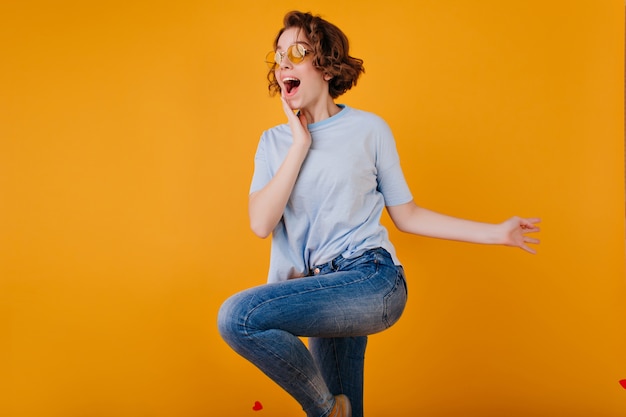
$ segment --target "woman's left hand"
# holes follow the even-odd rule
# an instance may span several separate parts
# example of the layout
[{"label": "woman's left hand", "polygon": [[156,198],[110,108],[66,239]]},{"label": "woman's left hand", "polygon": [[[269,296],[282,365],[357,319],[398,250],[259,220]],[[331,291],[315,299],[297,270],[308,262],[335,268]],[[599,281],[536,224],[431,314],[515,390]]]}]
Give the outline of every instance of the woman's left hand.
[{"label": "woman's left hand", "polygon": [[503,235],[503,245],[518,247],[532,254],[536,254],[536,250],[528,246],[528,244],[539,244],[540,240],[539,239],[527,236],[528,233],[540,232],[540,228],[536,224],[541,222],[539,218],[527,218],[513,217],[500,224]]}]

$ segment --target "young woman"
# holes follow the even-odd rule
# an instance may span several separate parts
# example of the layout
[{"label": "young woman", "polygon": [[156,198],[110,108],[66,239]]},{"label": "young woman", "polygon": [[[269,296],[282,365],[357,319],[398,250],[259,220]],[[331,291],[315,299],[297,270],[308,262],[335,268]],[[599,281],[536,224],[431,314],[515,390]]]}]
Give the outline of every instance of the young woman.
[{"label": "young woman", "polygon": [[[382,331],[394,324],[402,314],[407,298],[404,271],[380,219],[384,207],[399,230],[419,235],[477,243],[515,246],[532,253],[536,252],[528,245],[540,242],[526,234],[538,231],[538,219],[512,218],[500,224],[480,223],[442,215],[416,205],[404,178],[392,134],[386,123],[376,115],[335,103],[335,99],[355,85],[363,69],[362,60],[349,56],[347,37],[336,26],[311,13],[291,12],[284,17],[284,26],[278,33],[270,57],[269,88],[271,93],[279,93],[288,122],[263,132],[255,158],[255,168],[249,195],[249,213],[251,228],[259,237],[273,236],[268,284],[246,290],[229,298],[219,310],[218,325],[222,337],[235,351],[254,364],[298,401],[309,417],[363,417],[363,367],[367,335]],[[308,336],[308,347],[298,338]]]}]

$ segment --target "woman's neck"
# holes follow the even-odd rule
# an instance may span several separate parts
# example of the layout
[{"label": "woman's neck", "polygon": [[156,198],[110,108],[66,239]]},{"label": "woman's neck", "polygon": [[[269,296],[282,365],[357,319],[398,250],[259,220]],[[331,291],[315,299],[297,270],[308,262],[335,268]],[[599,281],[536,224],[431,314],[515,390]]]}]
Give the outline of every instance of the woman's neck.
[{"label": "woman's neck", "polygon": [[331,117],[335,115],[340,112],[341,108],[335,104],[331,97],[327,101],[321,102],[317,105],[313,107],[306,107],[299,110],[305,115],[307,119],[307,123],[311,124],[322,121]]}]

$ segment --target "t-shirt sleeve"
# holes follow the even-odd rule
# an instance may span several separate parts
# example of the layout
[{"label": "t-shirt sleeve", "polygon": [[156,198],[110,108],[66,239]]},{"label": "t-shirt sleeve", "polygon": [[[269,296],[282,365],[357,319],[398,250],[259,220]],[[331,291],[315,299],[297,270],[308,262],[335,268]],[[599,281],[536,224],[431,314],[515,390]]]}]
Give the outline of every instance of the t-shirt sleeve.
[{"label": "t-shirt sleeve", "polygon": [[254,171],[249,191],[250,194],[261,189],[270,181],[271,177],[269,168],[267,163],[265,147],[265,136],[263,135],[260,140],[257,149],[254,160]]},{"label": "t-shirt sleeve", "polygon": [[378,189],[383,195],[386,206],[395,206],[410,202],[413,198],[405,178],[401,167],[394,137],[388,126],[384,123],[379,139],[379,143],[376,160]]}]

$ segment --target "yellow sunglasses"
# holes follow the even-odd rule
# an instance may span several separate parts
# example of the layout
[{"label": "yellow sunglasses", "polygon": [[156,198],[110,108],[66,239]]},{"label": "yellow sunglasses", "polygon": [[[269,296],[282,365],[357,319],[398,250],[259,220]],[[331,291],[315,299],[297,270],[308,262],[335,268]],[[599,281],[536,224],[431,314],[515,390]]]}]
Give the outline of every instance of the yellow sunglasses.
[{"label": "yellow sunglasses", "polygon": [[268,52],[266,56],[266,62],[269,68],[273,68],[275,64],[276,65],[280,65],[286,54],[290,62],[294,64],[298,64],[302,62],[307,54],[308,54],[312,51],[306,49],[302,44],[297,43],[292,45],[287,48],[286,52],[272,51]]}]

